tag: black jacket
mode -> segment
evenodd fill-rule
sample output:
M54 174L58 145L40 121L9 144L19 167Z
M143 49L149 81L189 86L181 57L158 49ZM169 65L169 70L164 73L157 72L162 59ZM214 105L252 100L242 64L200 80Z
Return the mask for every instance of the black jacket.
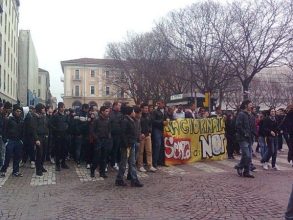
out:
M159 109L157 109L153 111L152 116L152 124L153 128L156 128L162 131L163 131L163 123L166 119L167 118L164 111L164 113Z
M125 148L128 147L132 147L137 141L137 132L134 120L130 116L126 115L123 120L121 124L122 130L122 143L121 147Z
M263 130L264 128L265 134L268 137L273 137L271 133L272 130L276 135L275 138L279 132L279 125L277 119L273 120L269 117L268 117L264 119Z
M290 136L293 136L293 111L289 111L291 112L288 112L284 120L283 125L285 129L286 133L290 134Z
M4 126L6 122L5 122L7 119L4 114L0 114L0 135L3 135Z
M99 115L98 119L95 120L94 130L95 132L96 137L98 140L101 139L107 139L111 138L111 126L110 121L108 117L107 118L102 115Z
M111 130L112 135L121 135L122 128L121 127L121 123L123 119L123 116L121 112L118 112L113 110L110 114L110 118Z
M245 111L241 111L237 114L236 119L236 125L235 123L236 131L236 138L238 142L246 141L248 142L252 142L253 138L253 127L252 129L250 114L247 112Z
M51 129L52 127L52 132L54 136L65 136L68 130L69 126L69 124L67 116L65 114L61 114L59 111L54 115L52 117L50 123Z
M7 123L5 126L3 134L3 140L5 143L8 139L13 140L23 140L23 122L21 118L17 118L13 116L10 116L7 121Z
M74 118L70 120L70 133L77 136L84 135L88 134L89 124L87 113L88 112L85 112L81 111L79 115L74 116Z
M45 115L41 115L39 114L33 113L29 119L28 123L28 127L31 131L32 135L34 139L34 141L40 140L40 136L44 136L49 134L48 123L47 119Z
M230 139L234 139L235 137L236 130L235 129L235 118L231 119L230 118L226 120L225 125L225 133L226 137Z
M264 125L264 119L261 119L259 123L259 127L258 136L263 137L267 136L266 135L266 132L263 125Z
M151 135L152 129L152 119L150 114L148 113L142 113L142 116L140 120L141 126L141 133L145 135L145 136L149 136L150 133Z

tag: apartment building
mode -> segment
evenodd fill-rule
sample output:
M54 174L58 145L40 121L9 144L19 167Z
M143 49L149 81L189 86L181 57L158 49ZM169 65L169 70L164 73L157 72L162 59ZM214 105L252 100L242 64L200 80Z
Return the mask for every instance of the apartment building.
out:
M40 68L38 70L38 84L37 95L39 103L41 103L45 105L49 105L51 101L50 102L51 97L50 88L50 76L48 71Z
M78 59L63 61L61 61L62 70L65 78L60 81L64 82L64 89L63 100L66 107L71 108L77 108L86 103L93 106L94 105L99 107L107 103L108 104L113 103L113 101L118 100L124 102L133 103L133 100L128 97L125 93L117 88L113 83L113 75L120 71L114 67L114 60L106 59L80 58L82 59Z
M19 60L18 89L18 99L22 105L35 105L39 102L38 99L38 77L39 73L38 64L38 59L32 38L31 34L29 30L19 30L19 48L18 46L19 53L19 57L18 62Z
M7 101L13 103L17 102L18 74L18 34L19 12L19 8L20 4L19 0L0 0L0 97L2 102Z

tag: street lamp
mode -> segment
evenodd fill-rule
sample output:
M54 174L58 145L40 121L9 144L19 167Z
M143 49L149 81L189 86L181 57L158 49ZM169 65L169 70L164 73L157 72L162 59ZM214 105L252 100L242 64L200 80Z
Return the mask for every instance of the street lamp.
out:
M191 44L186 43L185 46L189 48L191 51L190 66L190 75L191 73L190 82L190 92L192 98L193 95L193 79L192 81L193 73L193 60L194 50L194 46Z

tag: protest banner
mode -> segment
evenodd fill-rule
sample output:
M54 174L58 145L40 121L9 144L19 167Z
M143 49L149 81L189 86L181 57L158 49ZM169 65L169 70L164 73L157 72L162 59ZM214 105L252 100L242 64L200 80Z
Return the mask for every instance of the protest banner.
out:
M218 118L214 118L198 119L178 119L173 121L169 121L167 125L164 126L164 134L165 156L165 161L166 165L170 165L183 164L206 160L222 160L226 158L226 147L225 128L225 124L223 118Z

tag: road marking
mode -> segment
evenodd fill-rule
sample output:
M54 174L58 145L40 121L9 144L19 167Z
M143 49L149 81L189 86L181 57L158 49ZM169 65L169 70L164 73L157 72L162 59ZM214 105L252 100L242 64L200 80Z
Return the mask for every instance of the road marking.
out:
M208 164L201 162L197 162L199 163L196 163L192 165L193 167L209 173L219 173L228 172L220 168L216 168L218 167L212 166L210 164L213 162L209 162L209 165Z
M6 176L4 177L0 177L0 188L3 186L10 176L12 172L12 167L8 167L6 174Z
M51 185L56 184L55 166L45 166L45 169L48 171L43 173L43 176L37 176L35 172L33 174L30 184L32 186L36 186Z
M86 167L79 167L75 166L75 170L79 179L81 182L98 181L102 181L105 179L101 177L96 177L92 178L90 175L90 170L85 168Z

